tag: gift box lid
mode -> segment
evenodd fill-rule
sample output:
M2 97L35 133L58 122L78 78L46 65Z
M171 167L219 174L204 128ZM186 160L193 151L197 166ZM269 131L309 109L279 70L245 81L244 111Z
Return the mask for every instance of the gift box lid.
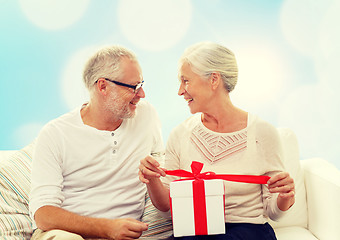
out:
M191 197L193 196L193 192L192 183L194 180L183 180L181 181L174 181L170 183L170 196L171 198L182 197ZM205 195L208 196L224 195L224 187L223 180L217 179L214 179L210 180L204 180Z

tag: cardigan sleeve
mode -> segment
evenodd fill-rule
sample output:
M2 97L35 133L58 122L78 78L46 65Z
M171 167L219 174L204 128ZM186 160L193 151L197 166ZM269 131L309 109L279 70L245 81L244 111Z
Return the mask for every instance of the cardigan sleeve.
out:
M260 121L257 125L256 132L256 140L261 156L265 162L265 175L271 176L271 177L285 170L283 159L283 154L281 140L278 132L276 128L270 124L264 121ZM267 184L262 185L262 189L264 206L264 212L266 216L275 221L279 219L285 213L278 208L277 204L277 200L278 194L273 194L269 192Z

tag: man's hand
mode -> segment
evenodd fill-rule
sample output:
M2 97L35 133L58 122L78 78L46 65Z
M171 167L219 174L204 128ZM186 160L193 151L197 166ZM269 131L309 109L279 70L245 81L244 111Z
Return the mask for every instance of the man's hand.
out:
M118 219L110 220L109 227L112 230L109 234L110 239L119 240L123 240L138 239L142 234L142 232L147 230L148 229L148 225L147 224L134 219L128 218L124 218L126 219Z
M112 219L102 218L97 218L82 216L54 206L43 206L36 211L35 216L35 220L38 228L45 231L56 229L58 229L79 234L85 238L96 239L112 239L114 240L137 239L143 234L141 233L149 228L147 224L131 218Z

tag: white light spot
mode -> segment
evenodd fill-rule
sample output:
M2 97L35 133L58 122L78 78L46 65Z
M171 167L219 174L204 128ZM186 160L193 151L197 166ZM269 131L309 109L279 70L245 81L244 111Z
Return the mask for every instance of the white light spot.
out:
M318 44L320 28L320 23L321 23L333 0L312 0L314 1L306 0L285 0L282 6L281 13L281 27L284 35L288 42L293 46L299 51L304 54L308 56L313 56L318 50Z
M316 71L318 78L322 84L329 86L332 89L340 89L340 83L339 81L340 77L339 67L340 57L340 29L337 24L340 23L340 1L334 1L333 5L326 14L324 20L322 21L320 34L319 39L320 39L319 44L320 51L318 55L314 58Z
M146 0L142 1L136 0L120 0L118 10L119 23L122 30L125 35L132 43L141 48L146 50L157 51L167 49L175 44L184 36L188 29L191 21L192 11L192 6L190 0Z
M14 141L17 146L23 147L27 145L37 138L38 135L43 126L43 124L37 123L27 123L29 124L22 125L15 130L13 134Z
M93 46L81 50L77 52L72 56L70 58L67 62L62 78L62 92L66 103L70 110L75 109L73 108L79 107L85 102L89 101L89 96L88 91L85 86L83 82L83 71L86 63L91 56L99 49L98 46Z
M88 0L71 0L73 1L65 0L20 0L20 5L22 10L29 20L34 24L41 28L48 30L56 30L63 29L71 25L81 18L88 6L90 1Z
M340 129L336 127L340 120L340 112L336 110L340 108L340 97L336 95L335 91L327 85L319 84L313 85L303 86L297 89L290 94L282 105L279 116L279 126L288 126L292 128L297 135L300 144L301 154L305 157L322 157L326 159L335 159L334 156L339 156L338 151L338 141L340 134Z
M273 46L267 44L259 48L260 45L249 45L239 46L239 51L233 50L235 54L239 70L239 75L237 84L233 93L231 93L233 101L242 107L250 108L269 103L275 101L279 96L283 86L283 82L287 83L289 80L289 70L282 59L280 59L280 52Z
M315 59L315 70L317 74L318 78L322 84L326 85L333 89L340 89L340 80L339 82L340 76L339 67L340 57L340 53L339 51L336 55L335 53L330 56L326 58L325 58L321 56L319 58Z
M332 56L339 56L340 52L340 29L339 25L340 21L340 14L339 16L340 8L340 2L338 1L334 1L334 2L327 13L326 12L325 17L323 20L321 24L320 38L320 48L322 49L322 53L325 59L327 59Z

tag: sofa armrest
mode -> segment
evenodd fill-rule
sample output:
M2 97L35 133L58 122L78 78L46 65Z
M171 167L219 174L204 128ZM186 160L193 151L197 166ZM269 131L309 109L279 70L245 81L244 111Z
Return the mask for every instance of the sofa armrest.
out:
M304 170L306 192L307 194L308 216L308 228L318 239L323 240L337 239L340 235L340 223L339 219L340 215L340 171L335 166L323 159L319 158L311 158L313 159L301 160L301 163Z

